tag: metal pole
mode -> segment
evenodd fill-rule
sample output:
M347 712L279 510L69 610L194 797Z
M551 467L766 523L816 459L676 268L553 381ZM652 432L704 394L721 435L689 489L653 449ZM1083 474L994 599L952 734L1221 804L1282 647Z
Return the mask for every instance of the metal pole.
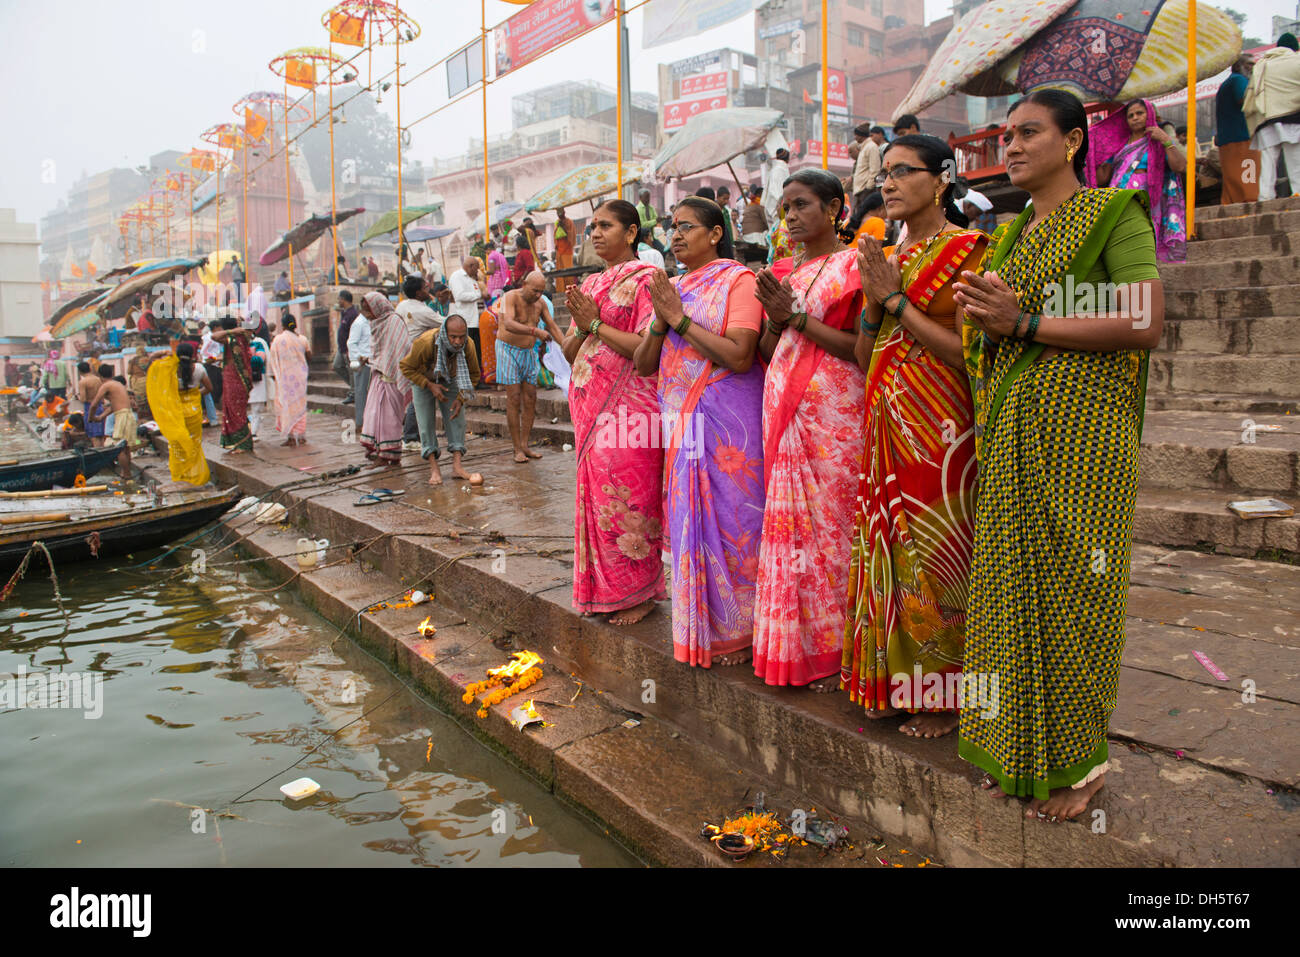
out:
M243 268L245 275L245 289L252 278L248 255L248 216L247 197L248 175L247 152L248 138L246 126L241 136L242 144L242 210L241 223L243 258Z
M822 169L829 169L829 126L828 83L829 70L828 41L828 0L821 0L821 56L822 142Z
M625 16L624 25L620 31L620 48L622 52L622 67L620 77L620 88L624 102L628 105L629 115L627 120L623 123L620 138L623 154L627 162L633 162L633 138L634 116L631 112L632 106L631 92L629 39ZM617 194L620 198L633 199L634 197L627 194L627 188L620 182Z
M623 0L616 0L616 30L618 86L616 104L616 128L617 150L616 187L618 196L622 198L623 148L623 88L622 79L624 67L622 35L623 23Z
M329 64L330 72L328 80L330 159L331 200L331 231L333 250L333 257L331 265L333 278L336 283L339 279L338 270L337 204L336 187L334 118L333 111L333 96L332 92L334 83L333 73L334 69L333 40L333 32L331 28L329 44Z
M220 233L221 220L220 213L221 191L221 164L222 158L218 149L216 156L216 194L214 203L216 227L216 238L213 252L217 255L219 261L221 252ZM220 272L220 265L218 261L216 272Z
M284 116L284 135L286 211L287 215L286 238L293 228L292 217L290 179L289 144L289 103L287 77L287 66L284 87L284 100L282 105ZM295 276L292 243L287 243L290 277L290 299L295 297Z
M1196 23L1197 17L1197 0L1189 0L1188 9L1188 99L1186 123L1188 140L1187 161L1185 176L1186 190L1186 217L1187 235L1189 239L1195 237L1196 152L1197 136L1197 106L1196 95L1197 73L1196 65L1197 53Z
M481 0L481 10L482 110L483 160L484 182L483 186L484 204L484 239L485 243L490 233L489 161L488 156L487 111L487 39L485 6L487 0Z
M193 259L194 253L193 209L194 177L188 176L189 194L189 201L187 211L189 238L189 257Z
M402 159L401 93L400 58L401 25L400 0L394 2L396 113L397 135L398 209L398 235L399 241L398 272L400 281L402 272L401 261L406 247L404 229L404 191Z

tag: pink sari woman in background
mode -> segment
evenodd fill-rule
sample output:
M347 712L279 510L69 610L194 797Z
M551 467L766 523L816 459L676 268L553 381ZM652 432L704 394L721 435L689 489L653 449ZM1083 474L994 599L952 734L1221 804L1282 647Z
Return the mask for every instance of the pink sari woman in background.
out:
M1157 242L1157 259L1162 262L1183 262L1186 257L1186 204L1182 173L1170 168L1169 153L1177 151L1177 144L1165 131L1161 130L1155 108L1149 100L1134 100L1088 130L1088 153L1085 166L1085 186L1144 190L1149 197L1151 215ZM1145 127L1136 118L1138 109L1145 110ZM1101 167L1109 167L1109 178L1104 182L1106 170Z
M284 328L273 340L270 350L270 365L277 388L275 403L277 431L286 436L284 445L305 444L307 413L307 389L308 361L311 355L306 339L296 332L296 319L287 313L283 321Z
M400 363L410 350L412 339L408 326L385 295L372 291L363 297L361 307L369 319L371 336L372 352L369 362L371 370L362 429L359 440L368 458L392 465L400 464L405 410L411 399L411 385L400 369Z
M574 606L585 614L621 611L666 597L662 560L662 506L663 452L658 426L659 404L655 378L638 376L631 361L593 334L586 336L573 362L569 396L577 454L575 513ZM583 281L580 292L596 302L600 322L623 333L641 334L654 317L648 285L655 268L636 259L616 263Z

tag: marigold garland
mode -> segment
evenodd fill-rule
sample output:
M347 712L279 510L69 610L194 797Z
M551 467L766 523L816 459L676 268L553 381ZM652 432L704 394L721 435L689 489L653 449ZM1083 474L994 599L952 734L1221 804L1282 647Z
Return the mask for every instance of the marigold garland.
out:
M476 716L485 719L490 707L536 684L544 676L539 666L544 663L541 657L530 651L516 652L506 665L486 670L488 677L484 680L467 685L461 699L468 704L473 702L476 696L488 692L481 700ZM506 679L516 679L507 685Z

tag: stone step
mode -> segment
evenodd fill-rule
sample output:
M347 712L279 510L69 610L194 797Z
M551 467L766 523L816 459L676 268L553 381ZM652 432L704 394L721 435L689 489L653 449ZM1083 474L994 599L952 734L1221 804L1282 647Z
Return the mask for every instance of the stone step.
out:
M1177 320L1164 322L1160 346L1156 352L1192 352L1216 354L1278 354L1294 352L1300 343L1300 316L1271 316L1266 317L1212 320L1208 319Z
M1300 197L1291 196L1268 201L1200 207L1196 208L1196 220L1197 224L1240 218L1260 214L1300 210Z
M1148 392L1146 405L1147 411L1180 410L1198 412L1226 412L1242 418L1257 414L1300 415L1300 400L1271 396L1243 394L1189 393L1172 393Z
M378 626L405 641L375 644L385 659L410 672L462 722L635 842L637 832L620 815L645 822L657 862L699 861L688 840L671 840L672 826L652 825L657 816L686 833L726 775L736 780L735 801L766 782L848 822L854 836L880 834L949 865L1191 866L1289 863L1294 856L1295 804L1266 792L1300 783L1289 749L1277 745L1299 734L1295 621L1300 607L1300 569L1137 546L1107 785L1095 802L1107 814L1104 840L1093 833L1090 819L1035 830L1017 802L993 801L978 792L975 771L957 757L953 737L925 741L898 734L896 721L870 722L845 696L766 686L747 668L692 669L674 661L668 604L633 627L615 628L599 617L581 619L570 606L573 458L562 454L515 466L504 443L485 443L473 461L492 486L476 492L454 483L427 489L422 467L381 473L388 488L409 486L407 495L381 507L354 509L355 487L295 488L278 493L295 528L259 532L255 547L264 554L291 554L301 528L336 543L366 542L365 563L403 588L419 585L437 596L438 635L423 643L410 636L424 608L361 614L361 640L375 639ZM537 650L547 660L547 675L533 694L551 727L520 734L504 724L510 701L476 723L456 692L505 655L500 648ZM357 460L356 451L324 444L323 422L312 421L306 449L265 449L259 457L213 458L218 478L258 495L302 476L302 465L322 470ZM383 590L367 587L363 569L345 564L301 573L293 584L332 621L352 621ZM691 781L695 759L668 762L673 740L701 761L713 756L718 773ZM1193 650L1209 657L1229 681L1201 674ZM1258 682L1257 700L1241 701L1242 678ZM461 627L464 621L496 640L483 642ZM639 714L640 728L621 728L628 711ZM669 787L650 785L662 762ZM1179 801L1153 801L1173 784ZM660 727L650 741L629 733ZM509 557L500 570L498 548Z
M1187 263L1221 262L1239 258L1244 259L1291 255L1300 250L1300 232L1275 232L1256 235L1218 239L1197 239L1187 245Z
M1156 352L1150 356L1148 392L1203 392L1261 394L1290 398L1296 396L1300 379L1300 354L1224 355L1187 352L1165 353Z
M535 408L537 421L548 421L554 418L562 422L571 422L568 400L562 389L538 389ZM478 390L471 402L471 407L487 408L504 411L507 405L507 395L504 388L499 386L496 390Z
M1144 487L1139 488L1133 533L1134 541L1165 546L1209 551L1213 553L1296 563L1300 561L1300 521L1299 517L1242 519L1227 509L1227 503L1240 497L1230 492L1211 490L1174 490ZM1287 499L1292 506L1300 503Z
M1295 315L1296 302L1300 292L1294 285L1262 285L1230 287L1203 290L1177 289L1166 290L1166 321L1207 320L1229 320L1241 318L1273 317Z
M1300 418L1282 415L1259 415L1248 417L1213 412L1156 411L1146 413L1140 456L1140 477L1143 488L1188 489L1221 489L1240 497L1292 496L1300 495Z
M1276 255L1265 258L1251 258L1235 253L1231 258L1217 258L1211 262L1196 262L1161 264L1159 271L1167 292L1214 290L1232 287L1271 285L1294 285L1300 282L1300 255Z
M1228 218L1221 218L1197 223L1197 241L1264 235L1271 233L1285 233L1300 230L1300 210L1292 209Z

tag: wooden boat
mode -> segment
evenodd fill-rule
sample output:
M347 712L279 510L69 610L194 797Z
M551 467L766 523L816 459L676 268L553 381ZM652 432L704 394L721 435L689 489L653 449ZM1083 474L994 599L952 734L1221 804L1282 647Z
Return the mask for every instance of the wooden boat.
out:
M90 478L101 471L112 467L125 446L125 442L96 449L73 450L48 453L42 456L0 463L0 491L35 491L49 489L55 485L72 486L78 474Z
M70 497L25 498L0 501L0 575L10 576L36 540L45 544L58 569L70 562L96 560L160 546L181 538L218 519L240 499L238 487L223 491L210 488L197 488L157 495L147 491L128 494L116 493ZM42 556L37 559L41 568L46 564Z

